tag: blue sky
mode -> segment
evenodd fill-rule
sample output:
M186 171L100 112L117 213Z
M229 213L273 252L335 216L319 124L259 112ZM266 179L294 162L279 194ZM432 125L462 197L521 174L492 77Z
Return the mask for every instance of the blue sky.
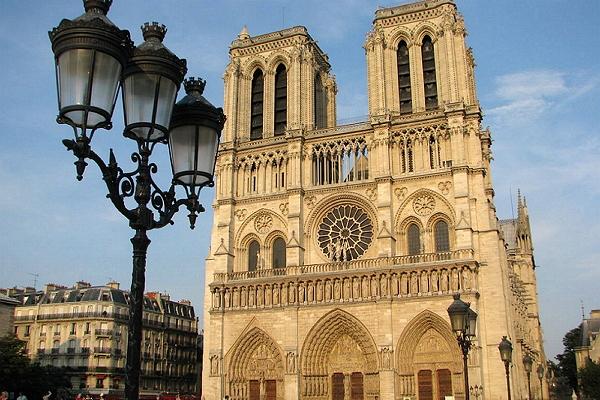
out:
M478 94L485 114L483 125L491 128L493 136L493 177L499 218L511 218L511 196L518 187L527 198L532 222L541 313L547 353L550 357L562 350L561 337L580 322L582 301L587 311L600 307L598 287L600 280L600 221L598 207L600 197L600 130L598 124L600 85L600 27L600 1L541 0L492 2L457 0L469 33L467 40L475 53ZM70 285L79 279L102 285L112 278L129 288L131 271L130 228L104 196L106 191L97 170L91 165L81 183L76 182L72 155L66 152L60 140L71 135L68 127L57 125L53 59L47 32L63 18L74 18L83 12L81 0L0 1L0 165L0 208L3 212L0 235L0 287L33 285L34 274L39 274L38 287L48 282ZM365 58L362 45L377 6L394 6L399 2L355 0L326 1L228 0L210 2L198 0L115 0L109 16L121 29L129 29L136 43L141 42L140 24L158 20L169 28L165 42L172 51L188 60L189 75L207 78L206 96L216 105L222 105L222 74L228 60L228 46L245 24L252 35L304 24L329 57L338 83L338 118L342 120L367 115ZM208 212L200 216L196 230L190 232L184 212L176 217L174 226L150 233L146 289L169 292L175 299L189 298L200 312L203 293L203 264L210 232L212 191L206 189L201 199ZM104 156L112 146L124 168L134 146L122 137L122 113L115 112L113 130L96 134L94 149ZM170 170L166 148L156 156L161 182L168 182Z

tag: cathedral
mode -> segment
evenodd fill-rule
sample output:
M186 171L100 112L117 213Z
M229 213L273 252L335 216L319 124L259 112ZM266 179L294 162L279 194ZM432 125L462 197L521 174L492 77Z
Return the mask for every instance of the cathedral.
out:
M473 51L466 45L464 20L452 0L429 0L377 10L364 44L367 65L368 117L364 122L336 125L336 83L328 57L302 25L252 37L245 28L230 45L230 61L224 74L226 122L217 163L211 248L205 267L203 399L243 400L437 400L473 398L494 400L507 399L507 377L497 346L505 335L513 344L509 383L513 398L527 398L529 385L536 398L547 397L547 385L537 378L535 369L546 364L538 311L534 256L526 201L519 194L517 218L500 221L496 215L491 170L491 132L481 126L482 116L475 85ZM467 363L469 390L465 389L463 357L446 312L456 293L478 314L475 334ZM534 360L530 379L522 361L526 354Z

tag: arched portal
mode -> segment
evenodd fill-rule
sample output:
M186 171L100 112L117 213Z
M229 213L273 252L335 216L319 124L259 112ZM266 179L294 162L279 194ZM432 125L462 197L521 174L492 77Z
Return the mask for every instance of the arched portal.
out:
M373 400L379 396L379 378L376 346L370 334L364 325L357 319L348 313L338 309L330 312L320 319L310 331L304 343L301 355L302 378L301 395L303 399L320 400Z
M229 367L226 378L229 385L229 395L231 400L279 400L284 398L284 370L281 351L271 337L260 329L255 327L244 334L233 347L226 357L226 362Z
M461 354L450 326L444 319L432 312L426 310L417 315L405 328L398 342L397 351L397 371L398 375L396 392L402 397L411 397L420 400L434 400L443 399L447 396L454 396L459 399L464 397Z

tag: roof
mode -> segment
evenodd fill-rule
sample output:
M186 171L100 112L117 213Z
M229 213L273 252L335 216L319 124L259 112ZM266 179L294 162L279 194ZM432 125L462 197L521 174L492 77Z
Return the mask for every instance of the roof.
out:
M0 303L11 305L20 305L20 301L14 298L7 296L3 294L0 294Z
M582 325L582 341L581 346L590 346L597 336L600 335L600 318L592 318L588 319L584 319Z

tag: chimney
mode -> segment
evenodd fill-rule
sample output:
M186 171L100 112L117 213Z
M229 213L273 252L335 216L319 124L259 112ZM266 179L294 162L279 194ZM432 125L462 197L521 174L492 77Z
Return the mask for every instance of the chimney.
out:
M120 287L120 283L116 281L112 280L106 284L106 286L111 288L112 289L117 289L117 291Z
M83 281L77 281L75 285L75 289L79 289L92 287L91 286L91 284L87 282Z
M47 293L54 291L57 289L57 285L53 283L47 283L44 287L44 292Z

